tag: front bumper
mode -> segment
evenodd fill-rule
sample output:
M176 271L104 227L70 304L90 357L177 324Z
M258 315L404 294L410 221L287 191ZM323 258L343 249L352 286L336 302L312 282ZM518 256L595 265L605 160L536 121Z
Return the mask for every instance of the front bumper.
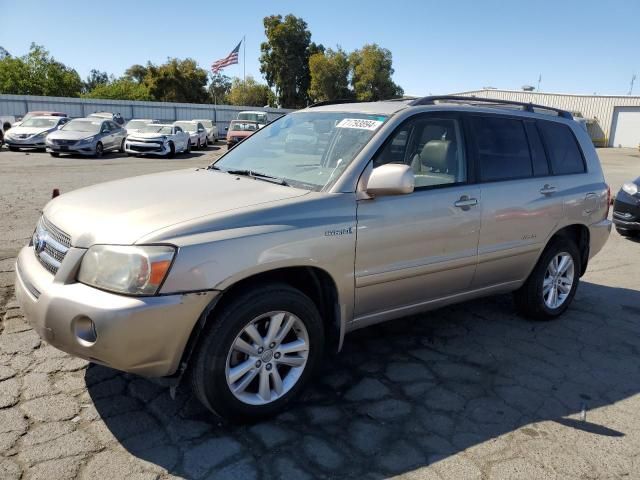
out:
M62 145L54 144L47 142L46 147L47 152L60 153L78 154L85 155L95 155L95 144L90 143L88 144Z
M33 247L22 248L17 260L16 271L15 294L28 322L46 342L63 351L75 356L116 369L146 376L167 376L176 372L185 347L195 324L207 306L219 293L214 291L146 297L132 297L110 293L76 282L75 276L85 250L71 247L60 269L55 276L43 268L36 258ZM92 321L95 329L96 339L92 344L77 336L88 318Z
M623 191L620 191L616 197L613 210L613 222L617 227L628 230L640 230L640 198L630 195Z
M36 148L40 149L45 148L45 139L37 140L30 138L25 139L5 138L5 142L9 147L14 148Z
M168 144L160 144L156 142L139 142L126 140L125 145L125 152L136 155L158 155L162 156L167 155L170 151Z

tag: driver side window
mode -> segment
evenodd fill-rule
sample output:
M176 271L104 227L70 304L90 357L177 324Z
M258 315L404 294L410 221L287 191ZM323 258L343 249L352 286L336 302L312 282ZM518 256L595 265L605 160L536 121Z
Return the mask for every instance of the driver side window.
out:
M373 159L373 168L390 163L398 163L410 166L415 176L415 188L437 186L451 184L464 183L467 179L467 171L460 124L458 120L449 118L432 118L423 116L408 121L397 129L390 137L382 148Z

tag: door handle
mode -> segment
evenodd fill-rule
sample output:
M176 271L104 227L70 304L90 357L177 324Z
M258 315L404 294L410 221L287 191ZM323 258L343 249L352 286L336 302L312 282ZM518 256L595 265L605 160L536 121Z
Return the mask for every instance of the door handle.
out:
M472 206L474 206L478 204L478 200L475 198L469 198L469 197L465 195L455 202L454 205L456 207L464 209L462 210L467 210Z
M556 187L552 186L548 184L546 184L540 189L540 193L543 195L550 195L556 192Z

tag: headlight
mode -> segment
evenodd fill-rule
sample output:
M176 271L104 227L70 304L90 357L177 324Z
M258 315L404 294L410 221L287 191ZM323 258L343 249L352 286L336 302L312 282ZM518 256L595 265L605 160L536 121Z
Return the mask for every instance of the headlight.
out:
M119 246L97 245L90 248L86 253L83 258L78 275L78 281L98 288L124 294L139 295L155 295L167 274L175 253L175 248L170 246Z
M634 183L624 183L621 189L630 195L634 195L639 192L638 191L638 186Z
M84 138L79 141L80 144L90 143L94 140L94 136L92 136Z

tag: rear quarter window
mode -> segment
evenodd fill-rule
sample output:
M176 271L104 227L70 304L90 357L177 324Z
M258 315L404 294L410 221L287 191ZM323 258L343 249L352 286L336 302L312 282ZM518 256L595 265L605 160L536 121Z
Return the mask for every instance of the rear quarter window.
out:
M552 173L556 175L585 173L585 164L582 152L574 135L569 126L560 123L543 121L538 121L537 123L545 144L547 152L550 158Z

